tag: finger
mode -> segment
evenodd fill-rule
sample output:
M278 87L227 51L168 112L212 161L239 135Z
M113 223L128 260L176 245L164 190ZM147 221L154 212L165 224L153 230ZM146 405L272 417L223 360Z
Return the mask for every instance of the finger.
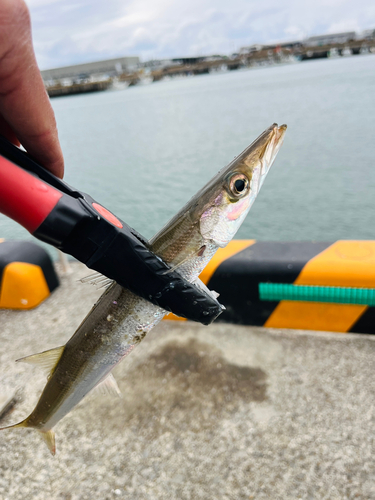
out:
M36 60L32 44L29 10L23 0L0 0L0 113L21 143L30 154L44 166L57 176L62 177L64 169L63 158L58 136L54 113L50 104Z

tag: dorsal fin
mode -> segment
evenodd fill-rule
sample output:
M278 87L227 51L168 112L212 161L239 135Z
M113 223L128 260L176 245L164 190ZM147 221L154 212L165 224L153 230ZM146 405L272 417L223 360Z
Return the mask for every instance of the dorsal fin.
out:
M53 371L61 357L65 346L61 346L56 348L52 349L36 354L21 358L15 361L18 362L22 362L38 366L44 370L49 374Z

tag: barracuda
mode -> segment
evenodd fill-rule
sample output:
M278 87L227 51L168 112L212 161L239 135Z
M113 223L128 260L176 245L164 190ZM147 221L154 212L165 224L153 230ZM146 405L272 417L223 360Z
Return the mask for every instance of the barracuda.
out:
M110 392L119 392L111 371L144 337L165 315L166 311L140 298L116 283L112 283L93 307L66 345L18 360L44 367L49 372L48 381L35 408L27 418L19 423L3 429L23 427L39 430L53 455L55 452L55 436L52 428L68 413L93 389L100 386ZM278 126L274 124L265 131L247 148L195 195L149 242L152 251L188 280L204 288L198 277L218 248L226 246L238 230L252 205L283 141L286 125Z

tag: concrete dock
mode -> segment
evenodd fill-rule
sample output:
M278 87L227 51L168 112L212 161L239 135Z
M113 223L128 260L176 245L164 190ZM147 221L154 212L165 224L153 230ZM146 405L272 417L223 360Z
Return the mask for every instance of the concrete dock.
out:
M105 81L89 82L78 83L74 83L70 85L66 86L59 84L52 86L47 87L47 92L50 98L76 94L89 93L106 90L111 86L112 82L109 80Z
M51 499L65 500L102 499L206 499L244 500L248 499L313 500L375 499L375 404L375 383L374 372L375 336L279 330L219 324L205 327L187 322L164 321L113 371L122 392L122 399L91 394L55 427L57 454L52 458L37 432L26 429L1 431L0 448L0 500ZM74 264L72 274L62 275L62 285L39 308L29 311L0 311L0 405L18 389L22 399L0 423L0 427L22 420L31 412L45 383L45 375L36 368L13 361L18 358L64 344L72 334L101 292L91 286L79 283L77 278L89 274L83 265Z

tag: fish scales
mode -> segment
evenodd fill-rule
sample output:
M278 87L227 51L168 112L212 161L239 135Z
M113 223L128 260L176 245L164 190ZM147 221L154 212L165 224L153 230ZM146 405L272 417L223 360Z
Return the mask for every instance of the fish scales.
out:
M28 426L43 430L48 430L52 427L114 368L144 337L154 326L159 323L167 312L134 294L114 282L109 288L99 299L73 336L67 343L58 364L41 396L37 406L27 419ZM195 256L183 264L179 272L189 281L194 281L211 258L217 247L211 244L210 252L201 257ZM87 384L82 384L82 380L87 380Z

